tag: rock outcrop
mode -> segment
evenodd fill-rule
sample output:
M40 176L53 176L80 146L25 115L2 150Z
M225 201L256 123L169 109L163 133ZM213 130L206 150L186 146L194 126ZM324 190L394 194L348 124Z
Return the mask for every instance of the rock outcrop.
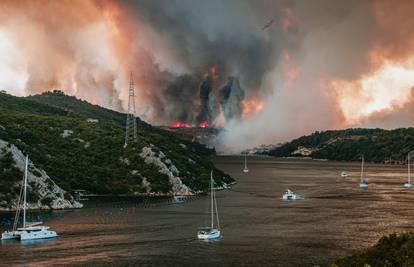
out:
M193 195L193 192L184 184L182 182L179 176L180 172L170 159L166 157L162 151L155 153L151 147L144 147L140 155L144 160L146 164L154 164L159 168L159 172L167 175L172 186L172 193L175 195ZM145 181L149 187L150 185L145 178Z
M83 205L74 199L72 195L61 188L50 178L44 170L37 168L29 159L28 178L28 183L27 190L30 197L28 205L28 209L62 209L81 208ZM0 159L5 153L9 152L12 154L14 161L14 166L24 173L25 165L25 157L22 152L14 145L0 139ZM16 194L15 198L11 200L5 200L3 192L0 192L0 210L16 210L18 203L18 194ZM20 188L21 181L20 179L15 186Z

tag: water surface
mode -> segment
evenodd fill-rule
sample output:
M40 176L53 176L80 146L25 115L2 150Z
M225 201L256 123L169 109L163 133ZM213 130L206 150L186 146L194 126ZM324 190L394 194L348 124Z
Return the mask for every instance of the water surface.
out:
M406 177L404 166L377 165L367 165L368 190L358 189L360 163L344 163L303 160L280 160L265 158L249 159L249 174L242 173L244 158L232 157L219 157L215 159L216 166L235 177L238 183L229 190L217 192L217 196L223 239L217 242L209 243L196 240L197 228L208 224L208 196L202 196L190 199L185 204L174 204L165 199L145 201L141 199L121 198L90 200L83 209L69 211L35 212L31 213L35 220L40 219L61 235L56 239L32 242L2 242L0 246L0 266L31 266L62 265L83 266L97 265L120 266L276 266L311 266L324 263L336 258L348 255L357 250L372 246L384 234L413 230L414 213L412 208L414 201L414 190L403 189ZM282 192L288 188L306 197L303 201L285 202L280 199ZM0 217L0 231L7 229L13 215L2 213ZM341 170L347 170L351 175L346 178L340 178Z

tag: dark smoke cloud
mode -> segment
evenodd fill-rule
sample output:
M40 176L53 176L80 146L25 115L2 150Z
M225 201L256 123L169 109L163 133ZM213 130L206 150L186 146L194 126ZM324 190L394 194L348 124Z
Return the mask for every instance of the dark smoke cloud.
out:
M207 121L210 125L211 123L212 117L210 107L210 95L212 90L213 84L213 79L210 75L206 75L205 80L201 83L199 91L200 106L200 110L196 118L196 122L199 123L205 122Z
M217 124L228 128L221 140L235 150L262 143L274 143L316 130L349 126L341 99L363 98L369 101L379 96L378 89L374 87L363 90L358 82L373 74L387 61L409 70L414 66L414 33L410 30L414 24L414 5L412 1L367 0L334 1L328 0L299 1L289 0L272 1L268 0L177 0L159 1L139 0L135 1L107 0L18 1L4 0L0 6L0 73L0 88L21 94L28 94L58 88L97 104L120 110L127 106L128 73L132 70L136 81L138 114L153 124L169 124L176 120L195 121L208 117ZM386 110L380 110L357 121L358 125L394 127L400 119L398 109L403 116L403 124L407 125L412 117L409 106L414 103L411 98L403 103L399 97L397 103L386 103ZM254 111L254 98L263 102L260 113L245 114L245 106ZM211 68L216 69L210 84L203 86ZM238 77L238 82L230 82L228 77ZM386 102L388 96L385 92L380 101ZM340 85L352 84L352 86L332 86L335 81ZM263 30L263 26L273 20L271 25ZM389 92L403 90L392 87Z
M164 111L169 117L182 122L186 122L191 123L194 118L195 106L197 106L197 96L198 94L197 89L199 86L201 77L196 75L183 75L177 77L166 86L162 93L162 100L164 108Z
M221 98L221 106L224 116L228 122L233 119L240 119L242 111L241 103L244 98L244 92L240 86L239 79L236 77L230 77L227 84L222 88L220 92Z
M279 56L279 48L274 37L281 29L274 26L267 31L262 31L262 25L272 18L278 17L276 4L263 2L260 9L250 1L177 1L141 1L119 2L119 4L141 23L146 25L160 36L158 41L168 47L168 56L158 57L159 51L151 51L154 60L163 71L158 73L159 79L167 83L171 81L162 77L168 72L171 76L192 75L198 78L198 83L204 81L199 77L214 67L217 73L212 90L214 101L219 101L218 90L227 84L229 77L237 75L241 86L246 90L247 94L256 95L261 86L264 77L275 65ZM172 114L171 120L189 117L180 115L196 110L199 105L204 109L201 116L206 110L203 96L198 100L195 93L192 99L186 98L184 105L168 101L161 103L172 107L155 107L155 109L173 109L177 112L165 114L168 116ZM200 89L189 81L189 85L174 86L175 94L188 96L187 88L191 86L194 93ZM156 90L160 98L171 98L170 90L165 90L170 86L161 84ZM162 59L166 57L173 58L180 63L178 68L176 63L171 64ZM264 88L262 93L265 94L271 92L271 88ZM209 115L215 118L215 113ZM165 115L161 120L166 121ZM227 113L226 117L233 117ZM234 114L235 118L241 114ZM260 12L252 14L256 10ZM230 113L232 109L227 109Z

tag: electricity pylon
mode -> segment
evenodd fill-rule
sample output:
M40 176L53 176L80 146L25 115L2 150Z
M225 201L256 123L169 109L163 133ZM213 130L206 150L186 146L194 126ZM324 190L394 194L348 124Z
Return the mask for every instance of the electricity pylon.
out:
M130 75L129 90L128 107L126 123L125 140L124 148L125 147L129 144L129 143L134 142L137 140L137 130L135 114L135 95L134 82L132 73L132 71Z

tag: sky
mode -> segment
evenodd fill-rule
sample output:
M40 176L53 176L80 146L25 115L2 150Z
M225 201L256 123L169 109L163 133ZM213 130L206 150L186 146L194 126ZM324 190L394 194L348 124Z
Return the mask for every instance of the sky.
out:
M20 97L56 89L114 110L125 111L127 106L129 74L133 72L135 82L137 115L148 122L157 125L172 125L179 123L198 125L204 123L224 129L217 140L217 146L226 151L237 151L254 146L282 142L318 130L364 127L396 128L411 126L414 117L412 88L414 84L414 16L414 1L341 1L319 0L306 1L234 0L152 0L121 1L113 0L10 1L2 0L0 5L0 88Z

